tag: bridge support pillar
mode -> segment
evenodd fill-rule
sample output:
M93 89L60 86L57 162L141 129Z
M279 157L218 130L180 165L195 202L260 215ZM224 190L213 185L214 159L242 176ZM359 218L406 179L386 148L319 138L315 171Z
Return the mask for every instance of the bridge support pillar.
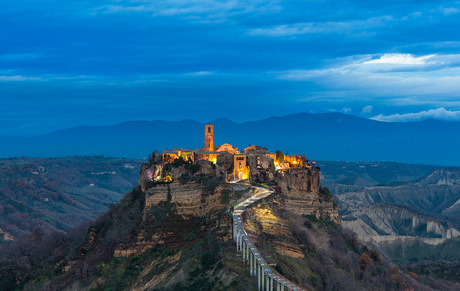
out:
M242 237L240 232L238 232L238 243L239 249L237 250L241 251L241 239Z
M250 276L253 276L253 261L252 252L249 253L249 258L250 272Z
M256 273L256 263L257 265L256 257L254 253L252 253L253 257L253 272L255 276Z
M245 251L246 253L246 244L244 240L243 241L243 245L242 243L243 249L243 254L242 259L243 257L243 262L245 262L246 255Z
M238 252L238 233L236 230L235 238L235 242L237 250Z
M257 276L258 286L258 291L261 291L261 278L260 265L257 264L256 269Z
M265 281L265 274L263 266L261 266L261 272L262 278L261 282L262 288L260 289L264 290L265 284L266 286Z
M247 253L246 259L248 262L249 265L250 255L250 250L251 252L249 243L247 243L247 248L246 252L247 250L246 255Z
M237 230L237 234L236 241L237 251L241 250L240 249L239 243L240 239L240 236L238 231Z
M248 260L249 254L249 245L246 241L245 244L245 263L246 261L249 266L249 258Z

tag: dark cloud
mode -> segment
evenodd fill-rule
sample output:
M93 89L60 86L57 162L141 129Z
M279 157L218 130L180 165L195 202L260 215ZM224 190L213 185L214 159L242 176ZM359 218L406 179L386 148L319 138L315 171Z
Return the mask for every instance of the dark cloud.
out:
M345 111L366 116L362 109L372 105L374 115L390 116L443 108L447 111L459 111L458 91L460 44L460 3L449 1L311 1L207 1L203 0L155 1L83 1L27 0L0 3L0 24L2 28L0 42L0 134L31 134L81 124L110 124L132 119L164 119L175 120L189 118L204 121L219 117L226 117L241 121L299 112ZM373 64L372 69L363 62L392 55L404 55L399 61L435 56L431 64Z

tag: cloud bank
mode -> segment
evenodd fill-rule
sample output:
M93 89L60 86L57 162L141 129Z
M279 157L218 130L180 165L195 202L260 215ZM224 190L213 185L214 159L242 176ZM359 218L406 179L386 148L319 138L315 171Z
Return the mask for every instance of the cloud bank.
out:
M444 108L438 108L436 109L425 110L420 112L415 113L397 114L388 115L386 116L381 114L373 117L371 119L379 121L390 122L408 122L419 121L428 119L432 119L448 121L460 121L460 111L451 111Z

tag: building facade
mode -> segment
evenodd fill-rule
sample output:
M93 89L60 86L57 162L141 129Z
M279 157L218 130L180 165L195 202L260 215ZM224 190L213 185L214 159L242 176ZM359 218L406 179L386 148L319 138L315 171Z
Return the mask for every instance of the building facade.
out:
M207 123L204 127L204 148L193 150L177 148L162 151L162 161L166 164L175 162L178 158L191 163L196 163L201 160L209 161L225 169L227 181L242 180L251 178L251 171L258 172L274 168L279 171L285 171L297 168L312 168L307 159L302 155L283 155L283 162L275 161L276 154L261 146L255 145L250 145L244 149L244 152L240 152L238 148L228 143L217 145L214 144L214 125Z

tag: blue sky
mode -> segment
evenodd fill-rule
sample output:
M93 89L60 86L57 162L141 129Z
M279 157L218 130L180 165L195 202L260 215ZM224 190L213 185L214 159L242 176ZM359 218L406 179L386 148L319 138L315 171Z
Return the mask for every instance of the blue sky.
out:
M460 1L454 1L286 1L215 1L193 0L158 1L80 1L24 0L26 1L0 1L0 135L32 135L72 126L113 124L128 120L173 120L192 119L203 122L222 117L243 121L300 112L342 112L383 121L411 121L432 118L460 121Z

